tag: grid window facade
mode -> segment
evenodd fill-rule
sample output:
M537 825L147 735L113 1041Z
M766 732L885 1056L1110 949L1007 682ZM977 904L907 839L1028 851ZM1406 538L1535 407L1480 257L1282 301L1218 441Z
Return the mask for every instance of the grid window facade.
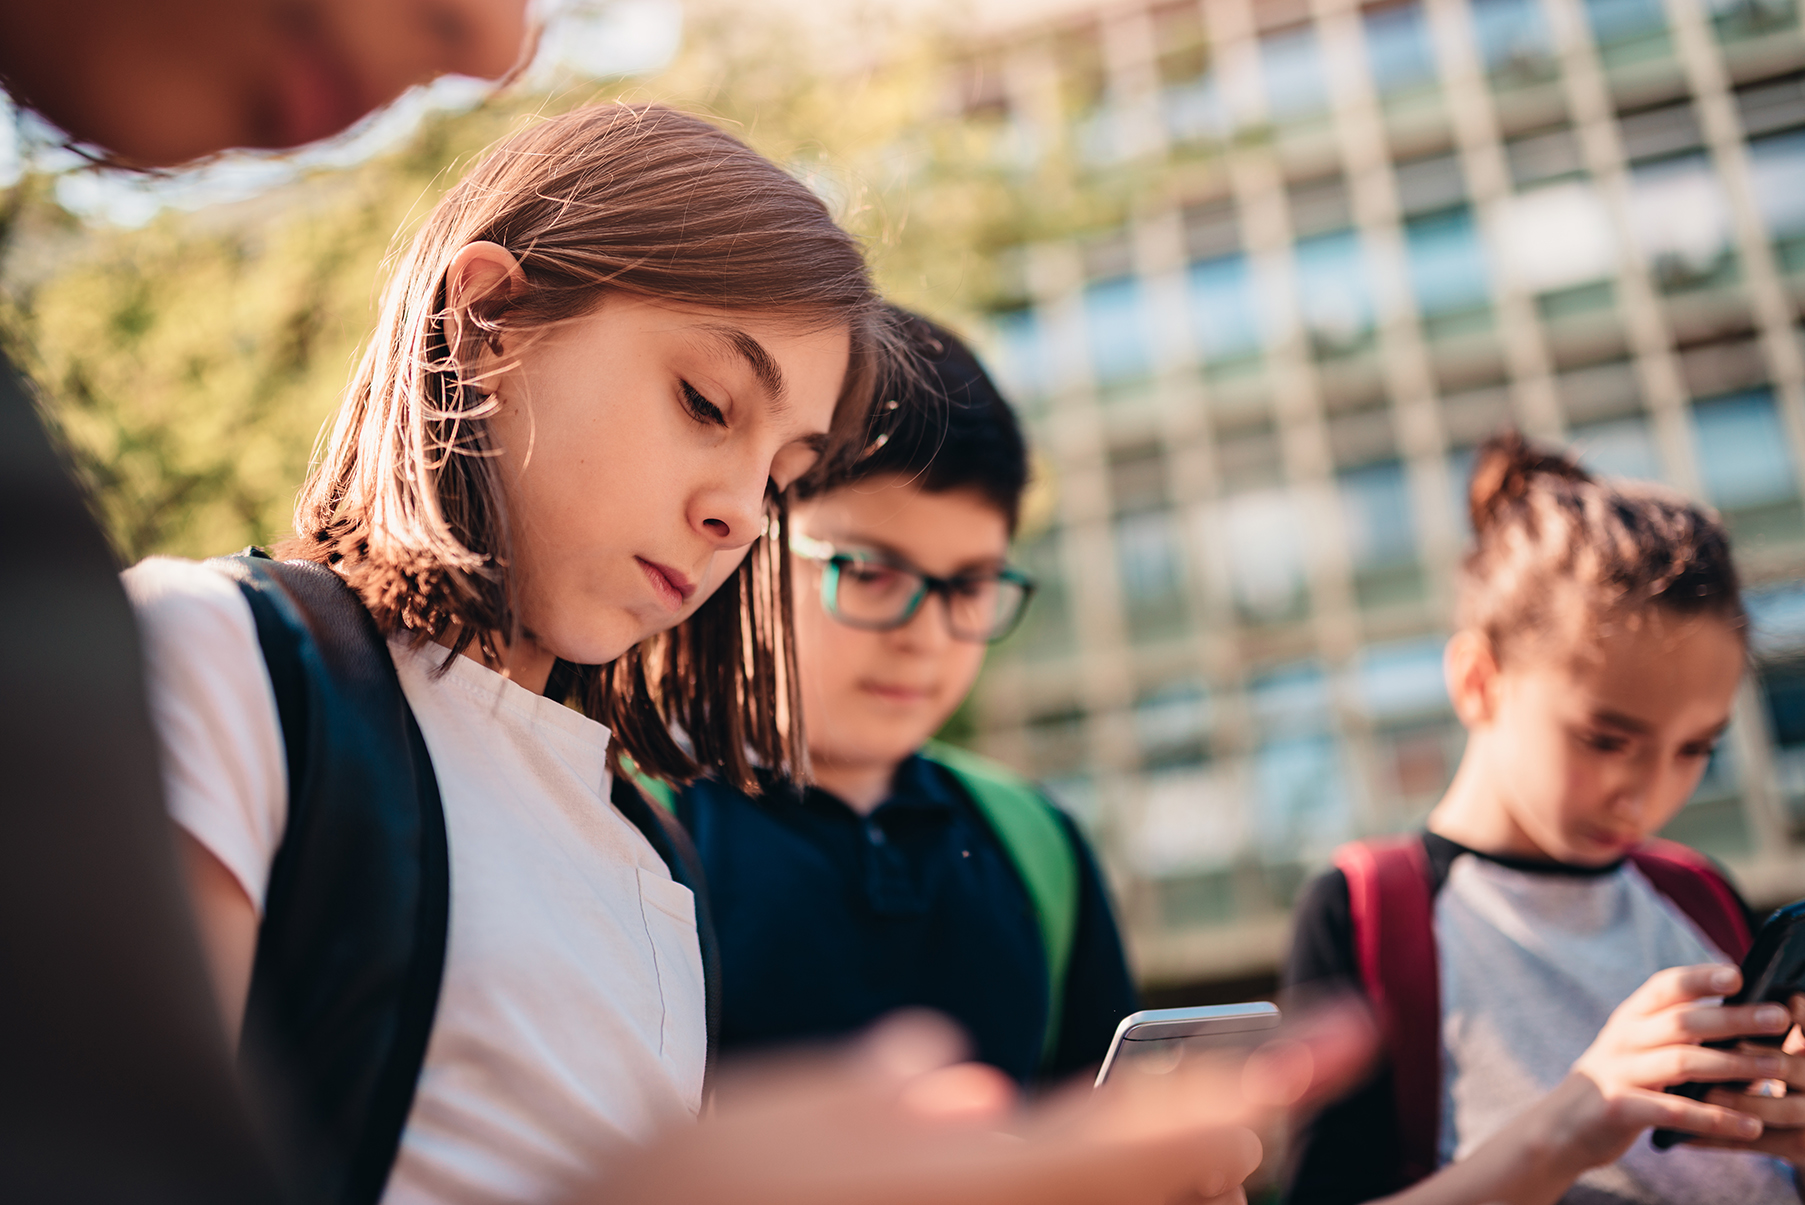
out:
M1037 112L1032 81L1057 80L1061 105L1040 136L1065 141L1081 187L1138 197L1125 226L1037 236L1012 253L1055 270L1023 273L1035 286L996 314L989 350L1024 411L1058 488L1049 521L1026 534L1018 554L1043 583L1027 623L994 656L980 692L979 741L1047 782L1100 840L1144 976L1167 981L1267 972L1280 942L1226 937L1280 933L1294 893L1342 839L1418 825L1454 772L1463 742L1440 679L1466 525L1465 486L1476 444L1505 423L1571 447L1594 472L1664 481L1719 509L1732 529L1749 592L1756 669L1723 750L1671 831L1761 882L1805 864L1805 569L1805 40L1795 0L1314 0L1177 0L1141 10L1099 5L1083 24L1024 29L999 52L1021 93L996 99L1010 113Z

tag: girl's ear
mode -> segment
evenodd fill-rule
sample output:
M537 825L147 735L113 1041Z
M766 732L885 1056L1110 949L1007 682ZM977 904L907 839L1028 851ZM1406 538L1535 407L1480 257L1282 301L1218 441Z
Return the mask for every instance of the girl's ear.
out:
M497 243L477 240L464 246L454 257L446 272L446 297L449 309L462 312L478 301L511 297L523 289L526 283L523 270L513 254Z
M1494 717L1499 669L1490 641L1483 633L1464 628L1450 639L1444 651L1444 673L1446 686L1457 718L1469 730L1485 725Z

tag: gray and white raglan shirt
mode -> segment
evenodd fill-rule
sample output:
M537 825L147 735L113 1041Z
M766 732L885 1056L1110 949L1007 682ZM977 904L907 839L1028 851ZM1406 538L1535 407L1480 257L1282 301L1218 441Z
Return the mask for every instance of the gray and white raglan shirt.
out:
M1732 962L1629 862L1594 870L1486 857L1430 833L1424 837L1436 881L1434 916L1440 983L1443 1090L1439 1131L1441 1164L1465 1157L1564 1077L1619 1004L1661 968L1709 962ZM1799 1205L1792 1166L1766 1156L1682 1146L1658 1152L1645 1132L1616 1163L1587 1172L1562 1199L1570 1205ZM1300 1136L1289 1179L1288 1199L1299 1203L1366 1201L1393 1191L1399 1139L1387 1070L1378 1078L1322 1113ZM1287 984L1358 983L1345 877L1334 870L1313 883L1301 902Z

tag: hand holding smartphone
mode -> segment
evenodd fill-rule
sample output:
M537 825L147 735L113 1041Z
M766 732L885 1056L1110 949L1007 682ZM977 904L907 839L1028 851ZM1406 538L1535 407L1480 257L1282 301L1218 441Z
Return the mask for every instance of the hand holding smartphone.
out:
M1742 988L1723 1002L1727 1005L1774 1003L1788 1008L1793 995L1805 993L1805 900L1779 909L1764 922L1742 964ZM1690 1083L1669 1087L1666 1091L1700 1101L1712 1088L1745 1089L1746 1083ZM1758 1034L1704 1044L1715 1049L1734 1049L1745 1042L1780 1047L1786 1034ZM1681 1131L1658 1129L1652 1135L1653 1146L1664 1151L1690 1137Z

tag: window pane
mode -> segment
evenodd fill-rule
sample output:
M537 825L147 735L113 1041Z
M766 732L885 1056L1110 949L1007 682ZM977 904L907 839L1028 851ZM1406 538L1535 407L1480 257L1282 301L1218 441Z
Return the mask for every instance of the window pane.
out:
M1115 537L1125 598L1132 609L1166 601L1179 593L1180 574L1170 512L1154 511L1120 517L1115 523Z
M1249 701L1253 714L1263 733L1271 735L1291 735L1308 734L1327 730L1331 713L1327 679L1320 666L1311 660L1275 667L1255 677L1249 684Z
M1616 229L1602 198L1589 182L1572 181L1544 186L1509 197L1502 208L1501 234L1502 258L1500 269L1514 278L1530 293L1544 293L1598 281L1614 275L1616 267Z
M1392 462L1340 472L1338 480L1356 598L1361 607L1381 606L1416 599L1423 592L1424 580L1418 563L1410 497L1402 465Z
M1356 665L1356 680L1362 709L1375 720L1388 721L1447 711L1449 707L1442 666L1444 641L1438 637L1367 646L1360 652Z
M1352 836L1345 783L1346 770L1334 738L1326 734L1274 740L1260 744L1254 755L1255 792L1258 805L1256 824L1263 853L1273 861L1294 860L1326 852Z
M1486 257L1469 209L1463 206L1408 221L1405 230L1410 274L1417 305L1423 314L1431 316L1465 311L1484 307L1490 299Z
M1727 268L1733 251L1730 210L1719 179L1704 154L1682 156L1631 171L1630 218L1634 240L1663 288L1673 290L1707 283Z
M991 314L991 324L996 333L998 348L996 369L1005 393L1020 404L1027 405L1050 392L1050 375L1039 321L1034 309L1025 308Z
M1573 428L1571 434L1573 448L1587 469L1602 475L1659 481L1663 476L1658 452L1646 420L1641 417L1628 417Z
M1476 448L1460 448L1449 451L1447 460L1450 491L1450 508L1457 521L1457 529L1462 540L1470 540L1472 536L1470 509L1470 486L1472 473L1476 458Z
M1164 769L1145 776L1138 828L1129 836L1128 853L1138 871L1152 878L1169 878L1230 864L1247 843L1241 794L1230 777L1213 767ZM1166 908L1169 920L1196 922L1228 919L1234 912L1234 895L1231 882L1221 898L1190 902L1190 907Z
M1346 230L1298 240L1294 246L1302 321L1318 353L1333 353L1348 350L1362 343L1373 327L1373 306L1367 285L1368 275L1356 232Z
M1200 353L1209 362L1237 359L1260 351L1262 340L1259 303L1245 255L1236 254L1192 264L1189 271L1189 294L1193 334Z
M1338 479L1351 558L1356 569L1383 568L1414 562L1416 554L1411 507L1402 464L1391 462L1340 472Z
M1799 501L1794 465L1785 432L1770 389L1760 388L1694 403L1692 414L1700 470L1707 496L1720 508L1741 553L1772 544L1793 544L1805 538L1805 509Z
M1288 489L1275 488L1244 493L1227 499L1222 506L1232 592L1241 615L1256 622L1272 622L1299 617L1304 608L1306 580L1298 510Z
M1609 47L1659 33L1665 29L1666 23L1661 0L1585 0L1585 8L1595 38L1601 47Z
M1132 276L1094 283L1085 290L1084 305L1092 370L1098 384L1106 386L1142 377L1148 374L1149 364L1144 340L1147 326L1143 312L1139 284Z
M1787 501L1797 497L1797 485L1784 431L1770 390L1760 389L1694 404L1693 420L1701 474L1708 498L1724 510L1743 510Z
M1779 240L1805 235L1805 130L1797 130L1753 141L1749 145L1751 174L1757 202L1771 235Z
M1144 765L1151 767L1201 762L1209 755L1206 740L1211 721L1210 699L1204 687L1195 683L1178 683L1142 697L1133 708L1133 725Z
M1750 648L1756 657L1795 656L1805 650L1805 583L1788 582L1778 585L1744 591L1744 602L1750 618ZM1805 724L1798 729L1798 740L1805 743Z
M1367 10L1364 16L1365 35L1371 68L1377 90L1383 95L1398 93L1432 83L1435 78L1435 63L1421 3L1408 3L1380 9Z
M1178 143L1224 139L1232 132L1232 122L1214 71L1208 72L1190 81L1166 85L1160 92L1160 103L1169 138Z
M1269 858L1289 861L1332 846L1347 836L1348 820L1345 769L1330 727L1330 703L1326 677L1316 663L1302 663L1274 669L1249 683L1249 703L1261 736L1253 758L1257 832L1262 848Z
M1794 26L1797 22L1797 8L1795 0L1710 0L1709 8L1720 39L1727 41L1754 36Z
M1294 29L1260 38L1261 61L1269 113L1274 121L1293 120L1322 112L1326 108L1327 97L1316 35L1313 27L1304 26Z
M1481 57L1488 73L1503 78L1535 77L1548 73L1552 63L1551 43L1544 15L1538 0L1472 0L1470 8Z

